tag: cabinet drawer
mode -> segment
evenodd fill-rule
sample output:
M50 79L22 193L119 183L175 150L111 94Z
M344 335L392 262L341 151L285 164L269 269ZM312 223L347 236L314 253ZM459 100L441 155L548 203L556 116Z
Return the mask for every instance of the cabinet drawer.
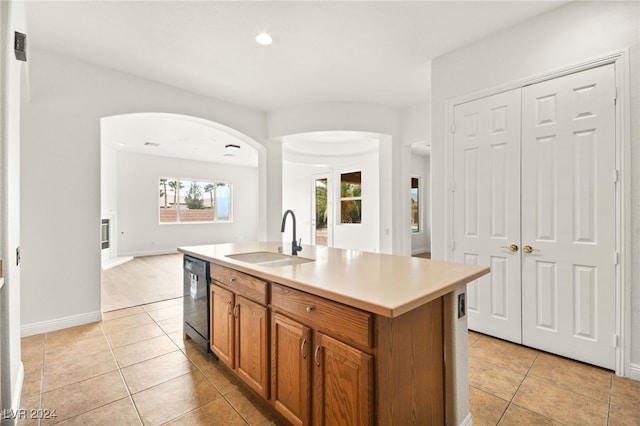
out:
M212 263L210 266L211 279L223 286L249 299L266 306L267 304L267 283L264 281L250 275L228 268Z
M290 314L308 326L332 336L363 347L373 347L373 314L326 299L273 283L271 293L271 303L274 308L282 312Z

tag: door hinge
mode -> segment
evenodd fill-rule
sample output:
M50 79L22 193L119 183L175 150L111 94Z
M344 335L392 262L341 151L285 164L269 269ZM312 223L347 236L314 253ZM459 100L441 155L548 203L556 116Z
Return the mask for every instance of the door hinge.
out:
M614 92L614 104L618 103L617 102L618 94L618 88L616 85Z
M450 187L450 191L453 192L457 191L456 190L456 185L454 181L453 183L451 183Z
M619 335L615 334L617 335L614 335L614 347L617 348L619 347Z
M451 250L454 251L456 246L455 241L452 241L451 244Z
M450 132L453 134L455 134L455 129L456 131L455 125L451 125Z
M620 258L619 252L615 252L614 255L614 264L617 265L619 264Z
M614 177L614 183L617 183L619 180L620 173L618 169L614 170L614 174L613 179Z

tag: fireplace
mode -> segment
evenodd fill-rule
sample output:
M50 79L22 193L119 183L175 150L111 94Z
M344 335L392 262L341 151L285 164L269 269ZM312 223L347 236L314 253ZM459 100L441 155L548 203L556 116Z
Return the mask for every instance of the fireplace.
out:
M102 219L101 222L101 249L108 249L110 246L110 219Z

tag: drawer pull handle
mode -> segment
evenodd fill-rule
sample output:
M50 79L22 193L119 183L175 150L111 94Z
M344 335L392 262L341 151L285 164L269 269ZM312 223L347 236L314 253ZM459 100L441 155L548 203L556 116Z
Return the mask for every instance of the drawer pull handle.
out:
M238 318L238 312L239 304L236 304L233 309L233 314L235 318Z
M302 343L301 346L301 355L303 359L306 359L306 351L304 350L307 342L306 338L305 338Z
M314 309L312 306L308 306L307 308L306 306L306 311L307 313L311 313Z
M228 306L228 315L232 314L231 313L231 300L228 300L227 304Z
M320 366L320 362L318 360L318 355L320 348L320 346L318 345L315 350L314 357L315 363L318 367Z

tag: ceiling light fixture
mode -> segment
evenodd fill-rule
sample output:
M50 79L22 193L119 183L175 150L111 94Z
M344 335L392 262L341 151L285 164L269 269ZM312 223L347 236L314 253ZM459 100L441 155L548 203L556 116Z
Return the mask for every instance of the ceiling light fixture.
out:
M262 33L258 34L255 39L258 44L265 46L271 45L273 41L272 37L267 33Z
M240 149L240 146L238 145L231 144L227 144L225 147L226 150L231 151L236 151Z

